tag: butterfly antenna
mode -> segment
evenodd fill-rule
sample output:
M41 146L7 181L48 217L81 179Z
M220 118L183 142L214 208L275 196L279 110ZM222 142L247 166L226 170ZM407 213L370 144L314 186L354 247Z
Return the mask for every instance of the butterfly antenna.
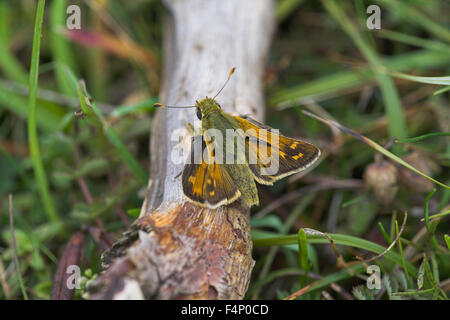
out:
M158 108L192 108L196 106L168 106L164 104L159 103L155 103L154 102L153 107ZM236 68L234 67L232 68L231 68L227 79L221 88L218 92L214 97L213 99L215 99L222 91L225 87L229 81Z
M192 108L196 106L168 106L164 104L159 103L155 103L154 102L153 107L158 108Z
M222 91L225 87L229 81L236 68L234 66L230 71L227 79L220 90L218 92L214 97L213 99L215 99Z

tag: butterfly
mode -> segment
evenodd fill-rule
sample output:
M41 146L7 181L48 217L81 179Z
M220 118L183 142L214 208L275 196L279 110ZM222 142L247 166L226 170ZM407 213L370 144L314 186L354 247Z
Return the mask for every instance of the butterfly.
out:
M225 86L234 71L234 67L230 72L228 79L214 98L205 98L195 103L197 117L201 120L202 133L192 138L190 154L183 168L181 182L184 195L191 202L199 206L213 209L230 204L239 199L249 207L260 204L256 184L271 185L276 181L290 175L303 171L313 164L320 156L320 150L315 146L307 142L283 136L278 131L259 122L249 117L231 115L224 111L215 99ZM154 107L169 107L158 103Z

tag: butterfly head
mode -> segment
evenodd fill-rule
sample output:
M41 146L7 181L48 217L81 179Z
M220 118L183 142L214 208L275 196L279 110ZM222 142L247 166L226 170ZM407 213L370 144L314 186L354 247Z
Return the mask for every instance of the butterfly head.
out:
M213 98L206 97L200 101L196 101L195 106L168 106L164 104L159 103L155 103L153 106L157 108L161 107L168 108L190 108L195 107L197 116L200 120L205 117L211 113L219 111L221 108L215 99L222 91L225 87L230 79L235 70L234 66L230 71L227 79L221 88Z
M200 120L204 117L205 117L211 113L215 112L221 109L221 108L217 101L212 98L207 97L199 101L196 101L196 112L197 116Z

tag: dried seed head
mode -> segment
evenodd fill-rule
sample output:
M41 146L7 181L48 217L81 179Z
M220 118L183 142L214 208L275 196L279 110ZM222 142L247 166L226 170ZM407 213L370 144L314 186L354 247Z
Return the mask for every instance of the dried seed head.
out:
M403 166L399 168L399 182L414 191L428 193L433 189L433 183L427 179ZM431 169L430 164L426 158L422 155L417 152L413 152L403 157L405 161L420 171L424 173L429 176L431 176Z
M395 196L398 190L397 181L398 170L393 164L385 160L380 159L376 161L368 166L365 171L364 176L365 185L369 189L373 189L378 200L382 202L382 204L387 206L391 203Z

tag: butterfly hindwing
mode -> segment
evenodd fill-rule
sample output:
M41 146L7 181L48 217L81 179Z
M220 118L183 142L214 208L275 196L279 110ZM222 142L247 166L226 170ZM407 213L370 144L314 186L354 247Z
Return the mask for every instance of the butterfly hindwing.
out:
M274 182L284 177L304 170L317 160L320 155L320 150L312 144L280 135L273 131L273 129L250 118L245 118L233 116L245 134L246 150L249 167L256 181L262 184L270 185Z
M241 195L230 176L224 167L214 161L211 154L207 162L204 160L203 155L206 145L202 135L193 137L189 161L185 164L182 175L182 185L184 195L192 202L201 206L213 209L225 204L231 203Z

